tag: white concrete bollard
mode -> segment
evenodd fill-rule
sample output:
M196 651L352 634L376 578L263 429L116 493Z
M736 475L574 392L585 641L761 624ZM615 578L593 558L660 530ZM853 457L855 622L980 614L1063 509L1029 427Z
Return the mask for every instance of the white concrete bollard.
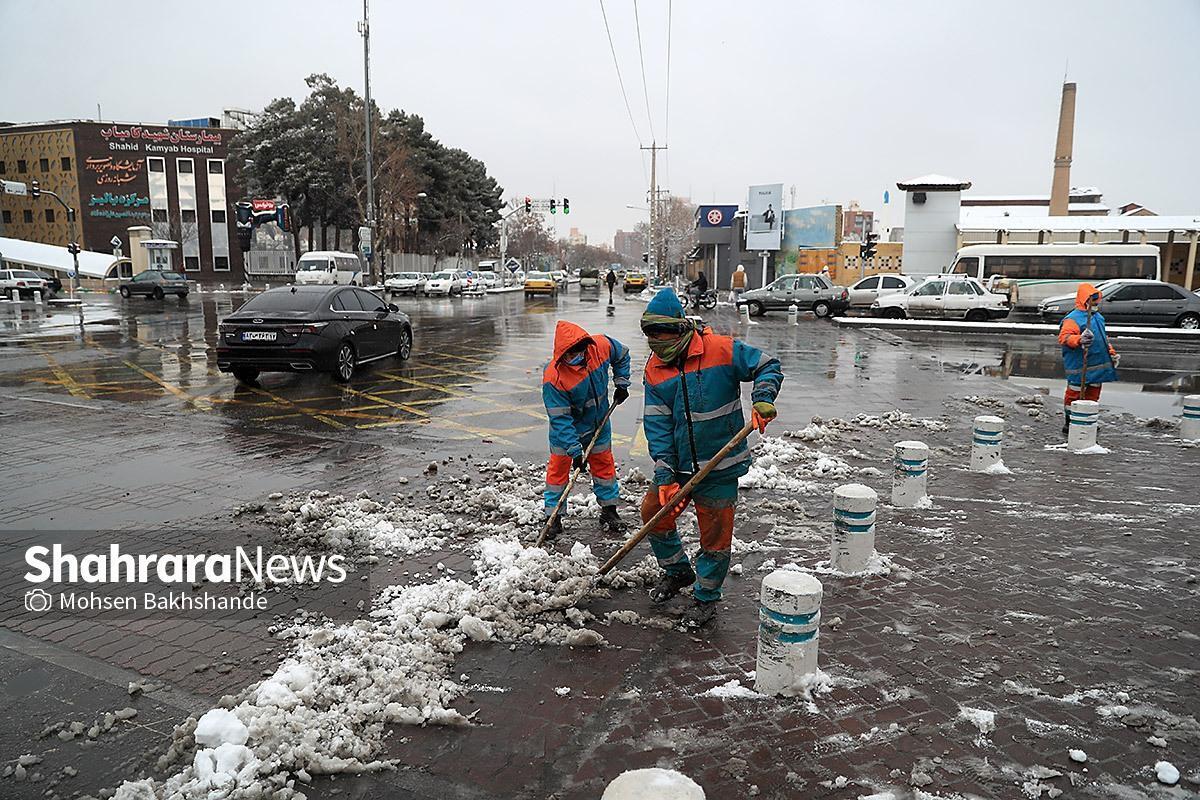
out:
M777 569L764 578L761 587L755 691L770 695L795 695L800 677L817 672L821 598L823 590L822 584L812 575L794 570Z
M705 800L706 796L702 788L687 776L674 770L655 767L631 770L623 773L613 780L604 791L601 800Z
M985 471L994 465L1002 462L1002 446L1005 421L1000 417L988 415L983 415L974 417L970 466L971 471Z
M1200 395L1189 395L1184 397L1180 433L1182 439L1200 439Z
M788 313L788 323L792 325L798 324L798 319L799 311L797 306L794 303L789 306Z
M33 299L36 305L41 305L43 302L43 290L35 290L33 293Z
M910 440L898 442L894 446L894 467L892 489L892 502L893 506L910 508L916 506L927 497L927 480L929 449L925 443Z
M740 321L742 323L750 323L749 305L745 304L738 305Z
M11 302L20 302L20 297L18 289L15 288L11 290Z
M1068 438L1068 449L1075 451L1085 450L1096 445L1100 406L1098 402L1087 400L1076 400L1071 405Z
M865 571L874 552L876 511L878 497L875 491L863 484L847 484L834 489L834 514L830 561L831 567L838 572L851 574Z
M270 285L271 284L267 283L265 285L264 291L269 290L270 290Z

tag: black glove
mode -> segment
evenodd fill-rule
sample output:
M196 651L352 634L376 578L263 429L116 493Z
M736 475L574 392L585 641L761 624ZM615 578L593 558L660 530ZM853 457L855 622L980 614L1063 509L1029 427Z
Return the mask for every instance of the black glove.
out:
M628 388L623 386L617 386L613 395L613 402L617 405L622 404L629 396Z
M573 469L585 472L587 471L587 466L582 454L573 457Z

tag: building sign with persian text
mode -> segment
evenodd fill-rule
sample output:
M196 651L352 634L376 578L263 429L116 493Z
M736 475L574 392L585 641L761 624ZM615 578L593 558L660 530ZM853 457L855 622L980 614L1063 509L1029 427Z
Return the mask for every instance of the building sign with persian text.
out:
M115 125L100 129L99 134L109 151L155 154L216 155L216 149L224 145L222 132L211 132L206 129L182 128L153 128L137 125L125 127Z

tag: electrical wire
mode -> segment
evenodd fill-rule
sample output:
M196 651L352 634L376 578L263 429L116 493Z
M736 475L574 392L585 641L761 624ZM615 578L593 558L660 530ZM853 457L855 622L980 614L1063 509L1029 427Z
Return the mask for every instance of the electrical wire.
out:
M651 133L652 141L657 139L654 132L652 115L650 109L642 43L642 39L640 31L640 21L637 4L637 0L633 0L633 5L635 16L635 23L637 34L637 38L639 58L647 114L649 127Z
M671 67L671 44L672 22L672 10L673 0L668 0L667 52L666 67L665 118L665 124L664 145L669 145L669 128L670 118L669 114Z
M631 107L623 81L607 17L604 6L604 0L599 0L599 3L608 39L619 84L623 97L625 106L639 146L642 147L642 141L632 112Z

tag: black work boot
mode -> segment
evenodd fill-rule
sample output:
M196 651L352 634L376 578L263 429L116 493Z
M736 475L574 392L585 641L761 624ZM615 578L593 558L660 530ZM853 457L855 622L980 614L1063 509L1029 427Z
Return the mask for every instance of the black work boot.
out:
M556 516L550 526L546 533L545 540L547 542L555 540L563 533L563 528L560 516Z
M600 520L600 524L611 532L615 533L620 531L623 527L622 522L618 514L615 506L610 505L601 507Z
M687 572L675 574L664 572L657 583L650 589L649 595L653 603L658 604L664 603L677 595L684 588L692 584L696 578L694 572L689 568Z
M683 614L683 625L688 628L693 629L699 629L711 621L716 611L717 601L703 602L705 601L695 600L692 606Z

